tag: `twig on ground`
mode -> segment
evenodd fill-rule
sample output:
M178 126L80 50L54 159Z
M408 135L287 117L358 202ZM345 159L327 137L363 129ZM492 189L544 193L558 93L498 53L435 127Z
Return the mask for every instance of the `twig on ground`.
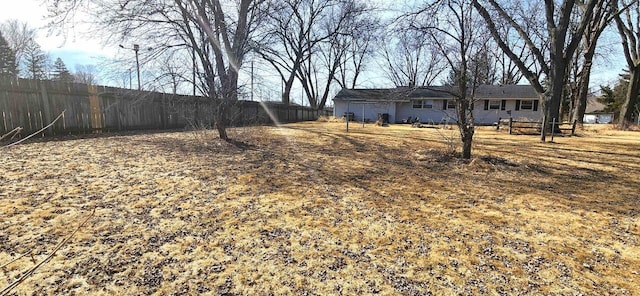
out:
M11 131L5 134L0 137L0 141L4 140L4 139L9 137L10 135L11 137L11 139L17 135L21 132L23 128L21 127L16 127ZM12 135L13 133L13 136L11 136Z
M3 147L0 147L0 149L5 148L7 148L18 144L42 132L53 125L56 122L63 116L66 110L63 110L52 122L38 131L33 133L30 135L16 142L15 142Z
M29 250L29 251L13 259L7 263L3 264L0 268L1 269L7 266L23 257L27 255L32 254L32 251L34 250Z
M84 221L68 236L57 245L49 255L37 264L27 271L18 279L0 291L0 295L2 296L9 295L7 294L21 283L28 277L34 273L38 268L48 262L62 246L66 244L88 221L92 218L95 213L95 207L90 215L86 217Z

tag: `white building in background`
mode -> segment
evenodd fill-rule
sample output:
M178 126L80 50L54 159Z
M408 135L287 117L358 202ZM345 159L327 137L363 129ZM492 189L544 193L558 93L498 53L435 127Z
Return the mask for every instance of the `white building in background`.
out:
M592 96L587 98L587 104L583 120L584 124L604 124L613 123L614 117L614 113L610 112L603 112L606 106L598 101L597 98Z
M389 89L342 89L334 98L334 117L343 117L349 113L357 121L377 121L379 116L386 119L391 123L397 123L415 120L417 117L421 123L431 123L454 122L456 118L455 101L450 94L454 89L449 86L409 88L404 87ZM523 121L541 121L538 95L530 85L484 85L477 88L474 101L474 118L476 124L493 124L501 118L511 118Z

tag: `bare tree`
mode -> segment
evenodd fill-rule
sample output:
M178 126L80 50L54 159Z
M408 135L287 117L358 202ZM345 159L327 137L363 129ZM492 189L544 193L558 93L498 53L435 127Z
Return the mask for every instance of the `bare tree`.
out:
M74 81L79 83L83 83L89 85L95 85L97 82L97 70L95 65L85 64L86 65L75 64L75 72L73 73Z
M42 50L39 44L32 40L31 41L24 51L24 63L23 65L25 77L32 79L46 79L48 76L49 58L47 54Z
M438 50L431 42L415 32L406 30L399 28L396 32L398 33L397 37L391 37L387 39L381 50L382 59L387 77L397 86L407 86L412 87L433 85L434 81L443 73L446 68L445 62L440 55Z
M284 84L282 95L282 101L285 105L289 105L291 92L298 70L306 60L310 58L310 53L317 44L330 36L320 35L315 25L321 20L329 9L337 5L337 1L329 0L285 0L275 4L272 8L264 27L264 33L261 40L254 45L257 49L258 54L276 70Z
M361 31L366 27L369 27L369 22L366 20L368 8L364 2L350 0L345 1L340 1L337 6L327 12L323 20L316 24L321 36L327 36L329 37L320 41L315 48L310 47L306 61L302 63L295 74L296 77L301 84L311 106L317 109L323 109L328 99L332 84L336 79L336 75L343 61L349 53L349 46L353 41L354 34ZM358 65L361 69L362 64Z
M345 61L349 53L347 45L352 44L353 36L364 31L358 27L369 25L361 16L369 9L364 1L350 0L286 0L275 2L269 14L268 20L263 28L262 39L256 42L254 46L261 57L275 69L283 83L282 102L287 105L290 100L291 90L295 81L299 81L312 107L323 108L328 97L330 84L334 82L339 69L344 69L346 75ZM362 59L356 63L358 74L362 67Z
M559 118L560 106L564 94L563 89L566 83L568 70L572 59L587 29L596 16L594 12L608 5L608 0L586 0L581 7L582 13L578 14L572 13L577 9L578 1L570 0L564 0L558 5L557 1L545 0L543 5L545 20L545 31L529 32L524 28L527 24L527 18L518 19L508 5L525 5L521 2L499 3L495 0L473 0L473 5L486 22L491 33L500 48L515 62L522 73L539 95L543 106L542 124L546 127L551 118ZM505 43L505 37L498 29L496 20L500 20L512 27L526 44L531 53L536 65L541 69L541 74L537 73ZM549 48L547 50L534 40L540 38L548 40ZM541 140L546 141L547 128L541 130ZM571 25L575 25L575 30L571 30Z
M213 104L214 122L221 139L228 140L226 129L229 106L237 101L238 89L238 73L248 49L248 42L258 20L265 14L260 8L267 1L253 0L223 1L217 0L204 1L196 0L133 0L124 2L113 0L106 1L98 0L49 0L52 24L63 29L71 16L81 9L90 14L94 25L99 32L107 33L107 39L123 42L148 42L154 49L149 58L164 50L181 48L193 54L193 59L198 61L200 71L200 87Z
M623 7L627 8L624 12L615 14L615 19L618 30L622 40L622 45L624 54L629 70L629 82L626 97L620 108L620 115L618 119L619 123L623 128L633 118L634 107L638 101L638 97L640 94L640 42L637 41L640 39L640 5L637 1L625 0L620 0Z
M13 19L0 23L0 30L7 41L15 56L16 65L19 70L24 64L23 56L25 52L35 38L36 37L36 33L35 29L31 28L26 22L22 22L18 20Z
M358 80L366 67L370 59L374 57L375 51L378 46L376 43L381 40L380 35L382 31L382 22L380 18L373 15L373 13L369 13L353 21L359 23L352 25L348 25L352 30L348 35L339 35L338 39L342 39L341 43L345 51L339 64L337 73L335 79L340 87L354 89L358 84Z
M576 66L574 71L575 85L571 100L571 117L582 126L584 114L586 109L587 98L589 94L589 86L593 62L596 52L598 40L604 31L614 19L614 15L617 14L617 0L612 0L602 6L596 6L593 12L594 16L587 25L587 27L583 35L581 44L574 56ZM583 3L578 3L578 13L585 13L586 5Z
M486 58L485 41L489 39L488 33L485 29L479 17L472 8L471 0L442 0L435 2L427 3L407 15L408 28L424 35L436 47L451 73L451 87L445 88L433 88L433 90L444 92L451 96L456 104L456 120L462 143L462 157L466 159L471 158L472 150L472 145L475 128L473 109L476 88L485 78L481 73L482 59Z
M184 65L190 63L190 57L181 56L179 52L169 52L160 59L158 59L160 62L157 68L160 73L155 77L154 81L162 88L169 86L172 94L177 94L182 85L187 83L190 81L191 69L185 68Z
M487 48L492 57L495 73L495 78L497 84L504 85L518 84L524 77L522 73L518 67L500 48L493 40L490 41L488 41ZM505 36L505 42L522 61L529 61L528 67L532 66L531 54L527 47L517 35L512 33L513 30L507 26L503 26L499 29L504 30L500 35Z
M549 45L549 40L540 32L544 32L545 24L544 15L539 12L544 10L540 1L530 1L510 7L514 20L521 24L520 30L530 37L528 42L521 38L519 33L507 20L496 18L497 29L502 40L516 57L518 61L522 61L526 68L540 76L543 75L541 66L536 62L534 53L528 45L528 43L532 43L544 54L548 53ZM501 73L500 78L500 84L517 84L524 78L524 74L520 70L517 63L512 59L500 47L495 40L487 46L494 48L494 53L496 57L497 67Z

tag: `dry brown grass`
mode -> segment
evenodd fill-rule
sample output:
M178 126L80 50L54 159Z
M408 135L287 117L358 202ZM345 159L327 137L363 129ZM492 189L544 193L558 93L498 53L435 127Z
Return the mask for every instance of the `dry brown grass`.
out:
M344 122L344 118L337 118L333 116L320 116L317 120L317 122Z
M576 137L557 137L554 143L540 143L536 136L510 136L487 128L477 131L474 148L475 158L470 162L449 158L446 131L397 125L386 127L351 125L351 133L345 133L343 123L312 122L275 127L248 128L232 131L232 136L244 143L233 145L212 140L214 134L174 133L123 136L33 143L0 151L0 266L32 249L37 260L43 258L95 208L95 217L44 266L14 291L18 294L95 294L99 295L146 294L234 294L247 295L318 294L439 294L535 294L640 295L640 133L587 127ZM0 270L0 289L34 264L28 255Z

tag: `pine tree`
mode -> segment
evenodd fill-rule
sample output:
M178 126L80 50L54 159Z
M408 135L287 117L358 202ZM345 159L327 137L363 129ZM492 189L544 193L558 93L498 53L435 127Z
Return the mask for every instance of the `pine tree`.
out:
M26 48L24 55L24 59L26 71L27 78L36 79L46 79L47 77L46 73L47 59L47 55L41 49L39 45L33 40Z
M624 69L623 73L619 74L620 79L618 81L614 86L601 86L601 90L602 94L598 101L606 106L603 111L608 112L613 112L615 118L619 118L620 114L620 109L626 98L628 88L630 80L630 74L628 69ZM640 109L640 100L636 100L639 102L634 105L629 107L635 110Z
M73 81L73 77L69 70L67 68L62 59L58 57L54 63L53 65L52 76L52 80L54 80L66 82L71 82Z
M0 76L8 76L15 77L17 74L17 70L15 58L15 55L13 51L10 47L6 39L3 36L1 31L0 34Z

